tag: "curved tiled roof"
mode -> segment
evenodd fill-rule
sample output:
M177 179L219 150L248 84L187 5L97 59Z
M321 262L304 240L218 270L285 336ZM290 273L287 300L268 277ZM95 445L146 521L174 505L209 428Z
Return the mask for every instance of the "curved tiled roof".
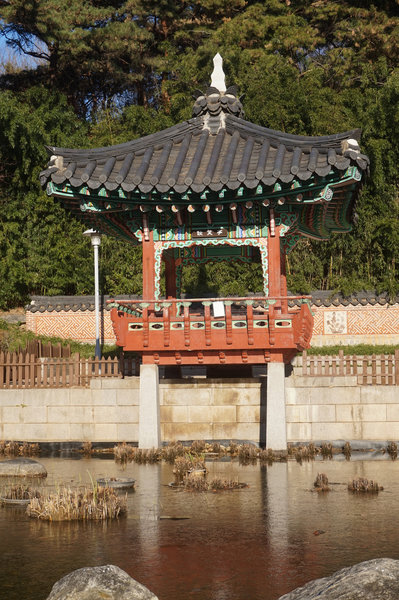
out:
M356 292L349 296L345 296L329 291L315 291L311 293L311 303L313 307L334 307L366 305L376 305L383 306L399 304L399 295L392 298L386 293L379 294L375 292L371 291ZM26 306L26 311L31 313L40 312L58 312L94 311L95 307L94 302L94 296L33 296L30 304ZM126 295L113 297L116 300L125 300L140 299L135 295ZM105 295L102 300L103 309L110 310L106 303L111 297ZM300 305L301 301L296 299L288 302L290 307ZM257 296L264 295L260 292Z
M289 134L273 130L248 122L241 117L241 104L230 88L225 94L211 88L208 93L198 97L194 106L196 117L157 133L122 144L103 148L83 150L53 147L47 148L51 158L47 168L39 174L42 186L50 182L59 185L69 185L80 190L83 186L94 191L102 187L111 192L119 188L126 193L137 191L146 194L157 192L161 194L175 193L181 195L190 190L195 193L201 193L207 189L217 192L223 189L236 190L243 185L250 190L260 185L272 186L278 182L287 184L295 180L302 182L309 180L313 175L326 176L332 168L343 174L349 166L356 166L363 171L368 168L368 158L360 153L357 141L360 137L360 130L319 137L309 137Z

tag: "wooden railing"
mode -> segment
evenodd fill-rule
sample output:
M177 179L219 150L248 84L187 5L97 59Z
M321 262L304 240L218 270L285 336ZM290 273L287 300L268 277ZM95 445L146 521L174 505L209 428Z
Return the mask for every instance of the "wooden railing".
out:
M344 351L339 351L338 355L331 356L317 355L308 355L306 350L298 360L299 366L299 372L304 376L315 376L319 377L338 376L356 376L359 385L399 385L399 349L393 354L369 355L344 355Z
M102 377L122 377L126 375L135 375L137 371L136 359L131 358L97 358L89 359L81 358L78 353L68 358L39 358L32 354L21 352L8 353L0 352L0 389L39 388L89 387L91 379Z
M311 297L303 296L286 296L276 297L252 296L251 297L203 298L152 300L145 302L141 300L111 300L107 303L111 309L111 317L118 344L127 350L136 352L191 351L201 352L205 350L215 351L278 348L283 336L282 349L306 348L309 344L313 325L313 320L308 304ZM298 301L301 307L296 306L291 310L288 306L289 301Z

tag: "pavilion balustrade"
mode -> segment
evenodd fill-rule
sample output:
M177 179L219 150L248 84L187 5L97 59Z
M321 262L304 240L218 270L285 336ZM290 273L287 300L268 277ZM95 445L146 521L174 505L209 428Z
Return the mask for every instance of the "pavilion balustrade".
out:
M206 350L256 349L273 348L285 339L289 347L306 345L306 340L310 340L313 320L309 306L309 296L283 296L277 297L251 296L249 297L228 297L152 300L145 302L141 300L110 301L112 308L111 314L119 343L127 349L141 351L187 350L200 352ZM290 309L287 303L300 300L301 306Z

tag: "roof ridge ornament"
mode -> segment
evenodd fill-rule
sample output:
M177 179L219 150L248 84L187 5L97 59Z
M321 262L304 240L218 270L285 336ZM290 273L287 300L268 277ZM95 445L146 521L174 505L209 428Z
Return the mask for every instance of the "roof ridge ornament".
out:
M218 52L213 59L214 69L211 76L211 87L215 88L222 93L226 92L225 75L223 69L223 58Z
M233 85L226 88L225 81L225 74L223 70L223 59L218 52L213 59L214 67L211 77L211 83L205 93L198 90L194 93L195 101L193 108L192 117L204 116L204 129L208 129L212 134L216 134L221 128L225 128L225 117L229 114L240 118L244 118L244 113L240 98L237 97L237 87Z

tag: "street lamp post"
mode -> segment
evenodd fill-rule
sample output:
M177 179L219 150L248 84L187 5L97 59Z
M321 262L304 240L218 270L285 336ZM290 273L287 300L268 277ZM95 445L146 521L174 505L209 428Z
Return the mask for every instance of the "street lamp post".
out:
M87 230L82 234L90 238L93 247L94 253L94 268L95 290L95 336L96 340L95 347L95 354L96 358L101 358L100 339L100 322L99 299L99 247L101 243L101 234L95 230L91 229L92 230Z

